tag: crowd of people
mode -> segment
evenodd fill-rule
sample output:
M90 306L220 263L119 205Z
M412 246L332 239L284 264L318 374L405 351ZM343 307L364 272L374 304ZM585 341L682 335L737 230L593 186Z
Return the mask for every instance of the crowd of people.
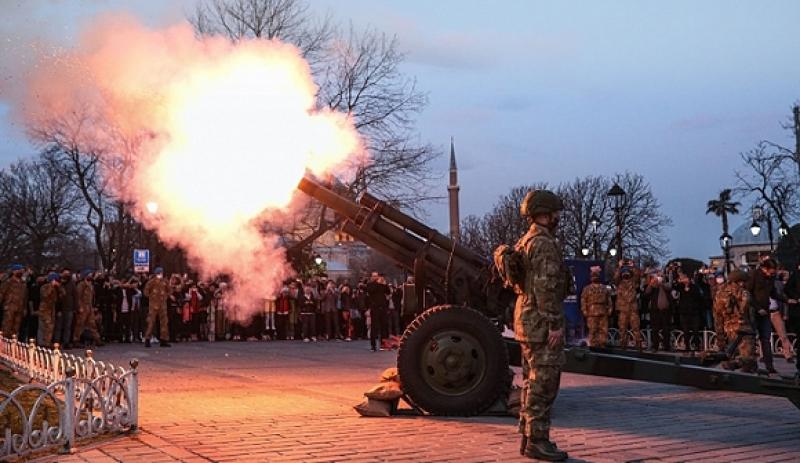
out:
M584 288L581 295L581 308L587 327L589 344L595 347L605 347L608 340L608 326L619 327L621 347L629 347L628 331L632 331L634 347L641 348L640 328L649 328L651 332L651 349L668 351L678 347L687 350L700 350L704 348L701 334L703 330L714 332L718 350L747 347L749 336L757 336L765 368L770 372L775 372L771 342L773 331L783 346L783 356L791 363L795 356L789 333L800 333L800 267L791 272L770 256L761 260L756 268L751 270L735 270L726 275L720 270L704 266L691 272L684 270L679 262L674 262L664 268L639 270L630 260L621 261L609 282L601 282L601 268L592 268L592 283ZM682 334L677 343L673 343L672 330L679 330ZM751 364L744 369L754 369Z
M223 277L207 281L195 281L187 275L173 274L167 278L161 268L156 268L152 275L143 274L119 278L100 272L84 270L76 274L69 267L39 275L20 265L12 265L0 283L0 303L2 307L2 333L7 337L14 335L23 340L35 339L38 345L51 347L58 343L62 349L81 346L100 346L107 342L143 343L149 348L157 333L160 346L167 347L174 342L232 340L301 340L305 342L369 339L372 351L387 348L389 338L401 335L406 326L400 314L405 292L403 284L388 284L383 276L376 273L353 284L348 281L335 282L322 275L306 279L287 280L275 294L267 295L253 307L240 307L227 303L225 296L231 284ZM414 297L406 296L406 303Z

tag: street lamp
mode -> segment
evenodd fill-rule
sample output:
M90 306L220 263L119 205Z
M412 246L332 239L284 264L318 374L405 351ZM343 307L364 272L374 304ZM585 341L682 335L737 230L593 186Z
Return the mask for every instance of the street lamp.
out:
M784 222L782 222L779 228L779 235L782 237L787 237L789 233L789 229L788 225Z
M617 250L616 248L610 248L609 250L609 254L611 257L615 257L616 256L618 251Z
M590 224L592 228L592 250L593 257L596 261L599 253L597 237L598 235L598 228L600 223L600 219L593 213L590 219Z
M754 237L759 235L761 230L761 228L757 221L754 220L750 228L751 233Z
M626 193L616 182L606 195L611 199L615 216L616 226L615 247L617 252L622 256L622 219L621 215L623 206L624 206ZM615 253L612 257L616 255Z
M589 253L590 253L590 249L588 247L584 247L581 249L581 253L584 257L588 257Z
M724 252L725 266L724 272L727 277L730 267L730 250L732 243L732 238L729 234L725 233L720 236L720 246Z
M314 261L317 266L319 266L323 263L323 259L321 255L317 254L314 258Z

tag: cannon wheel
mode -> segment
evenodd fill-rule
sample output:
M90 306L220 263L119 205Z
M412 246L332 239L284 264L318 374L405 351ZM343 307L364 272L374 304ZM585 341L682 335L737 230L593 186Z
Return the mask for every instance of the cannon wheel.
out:
M443 305L430 308L415 319L406 330L401 341L398 356L398 372L404 393L418 407L432 414L441 415L469 416L481 413L493 405L498 398L507 396L512 377L509 371L508 352L498 330L487 317L475 310L459 306Z

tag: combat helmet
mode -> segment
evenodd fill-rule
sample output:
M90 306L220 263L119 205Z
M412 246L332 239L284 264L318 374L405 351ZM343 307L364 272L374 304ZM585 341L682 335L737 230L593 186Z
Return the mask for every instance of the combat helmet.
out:
M734 270L729 274L728 281L734 283L739 282L743 282L748 280L748 274L741 270Z
M521 203L520 210L522 215L532 217L539 214L545 214L563 210L563 203L559 196L548 190L534 190L527 193Z

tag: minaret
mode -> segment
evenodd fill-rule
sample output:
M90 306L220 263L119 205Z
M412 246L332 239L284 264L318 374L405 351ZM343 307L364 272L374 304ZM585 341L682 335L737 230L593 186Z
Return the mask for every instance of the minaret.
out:
M459 192L457 168L455 155L453 138L451 136L450 166L449 175L449 184L448 188L449 200L450 234L452 239L456 241L460 241L460 225L459 202Z

